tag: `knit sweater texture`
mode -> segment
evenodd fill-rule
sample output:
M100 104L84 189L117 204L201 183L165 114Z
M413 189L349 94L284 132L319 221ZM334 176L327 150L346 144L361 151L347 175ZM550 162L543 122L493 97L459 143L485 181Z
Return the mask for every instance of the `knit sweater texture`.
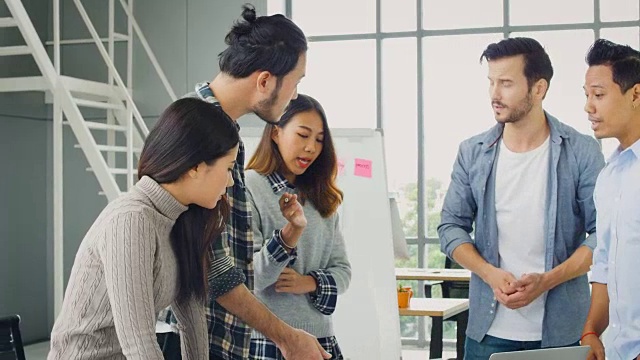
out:
M252 206L252 226L254 233L254 246L256 251L254 255L255 277L255 295L275 314L289 325L306 331L319 338L335 336L331 315L324 315L314 307L309 294L278 293L275 289L275 284L282 270L288 266L303 275L315 270L323 270L330 274L335 281L338 295L344 293L348 288L351 278L351 268L349 262L337 212L324 219L309 200L303 206L307 224L297 244L295 261L290 266L290 259L278 262L268 250L266 244L270 241L275 241L272 237L275 230L283 228L288 222L281 213L278 201L285 190L275 192L267 178L250 169L246 174L246 181L250 202ZM264 334L254 331L252 337L264 338Z
M145 176L129 191L107 205L86 234L78 250L67 286L61 311L55 323L51 336L51 349L47 360L92 359L143 359L164 360L156 339L155 330L156 317L159 311L171 304L178 319L181 334L183 359L208 359L208 341L206 319L202 302L192 299L185 302L176 302L178 283L178 264L170 242L170 233L176 219L188 209L151 178Z

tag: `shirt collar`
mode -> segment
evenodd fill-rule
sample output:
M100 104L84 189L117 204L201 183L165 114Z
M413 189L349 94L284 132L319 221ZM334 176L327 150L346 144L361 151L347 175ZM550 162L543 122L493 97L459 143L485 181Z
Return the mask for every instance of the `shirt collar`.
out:
M150 177L145 175L135 186L135 187L148 196L148 197L160 213L174 221L184 212L189 208L187 206L183 205L158 183Z
M287 179L283 177L280 173L274 172L266 176L273 191L276 194L286 189L295 190L295 186L289 183Z
M633 152L636 157L636 158L640 159L640 139L633 144L629 147L629 150Z
M554 143L560 143L563 137L568 139L569 135L565 129L561 125L560 121L549 113L544 110L544 114L550 129L550 141ZM488 150L495 145L498 144L503 134L504 128L504 124L497 124L487 132L484 137L479 140L485 146L483 146L485 150Z
M195 84L195 92L199 98L205 101L221 107L221 105L215 96L213 92L210 87L210 82L203 82ZM240 131L240 126L237 121L232 121L235 125L237 130ZM231 119L225 112L225 115ZM224 108L223 111L224 113Z
M611 156L608 158L607 163L610 163L618 158L624 153L630 153L634 155L636 159L640 159L640 139L624 150L621 150L620 146L618 146Z

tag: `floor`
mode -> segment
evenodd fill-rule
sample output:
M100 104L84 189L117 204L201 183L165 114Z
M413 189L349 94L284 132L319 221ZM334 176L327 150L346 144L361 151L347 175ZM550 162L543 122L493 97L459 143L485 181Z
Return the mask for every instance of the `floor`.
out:
M41 343L34 344L25 347L25 355L27 360L45 360L48 352L49 346L49 342L43 342ZM421 349L403 348L402 353L402 360L423 360L428 359L428 349ZM446 350L443 354L443 359L455 358L455 352L447 352Z
M31 345L25 347L25 354L26 360L46 360L49 348L49 342L43 342Z

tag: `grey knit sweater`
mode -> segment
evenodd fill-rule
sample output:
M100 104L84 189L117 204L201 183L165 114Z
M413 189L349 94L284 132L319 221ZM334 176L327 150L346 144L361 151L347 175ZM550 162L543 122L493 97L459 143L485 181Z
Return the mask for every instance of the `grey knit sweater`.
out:
M255 295L273 312L281 319L293 327L302 329L319 338L334 336L331 315L325 315L317 309L323 305L315 303L309 294L303 295L275 292L275 283L282 270L289 265L292 258L287 256L275 258L267 245L274 240L273 236L274 230L282 229L287 223L279 208L278 200L285 191L292 193L291 189L274 189L268 178L250 170L246 172L246 182L250 203L252 207L252 224L256 251L253 256L255 269ZM327 291L334 291L333 296L345 292L349 285L351 277L351 268L348 260L337 214L324 219L309 201L303 207L307 221L307 225L299 240L296 250L297 256L291 268L304 275L314 271L322 271L335 280L335 286ZM253 337L263 338L263 334L253 331ZM276 250L281 256L285 249L281 248ZM334 311L330 309L327 313Z
M170 232L177 218L187 209L151 178L143 177L132 190L107 205L86 234L78 250L66 290L64 302L51 334L51 348L48 360L91 359L163 359L155 334L156 313L171 304L180 323L183 359L208 359L208 342L206 320L203 304L196 301L178 303L174 301L177 293L177 262L169 240Z

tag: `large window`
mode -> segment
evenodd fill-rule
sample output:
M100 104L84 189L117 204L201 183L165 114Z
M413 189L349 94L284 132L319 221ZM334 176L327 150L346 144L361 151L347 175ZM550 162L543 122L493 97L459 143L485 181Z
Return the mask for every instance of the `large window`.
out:
M586 134L592 135L584 110L584 57L590 44L597 38L605 38L637 48L640 44L640 8L638 0L542 0L534 1L512 0L394 0L312 1L268 0L269 11L287 14L306 32L310 42L307 77L301 84L300 91L314 95L325 107L332 127L378 127L384 130L389 190L398 200L411 259L398 261L396 266L443 267L445 257L440 253L436 230L444 196L448 188L451 169L460 141L495 125L489 101L486 64L480 64L479 58L486 45L506 37L525 36L535 38L544 45L556 71L543 107L562 121ZM424 344L428 337L424 320L402 318L402 336L413 339L404 343ZM617 146L616 140L605 140L601 142L606 158ZM454 337L453 331L449 328L447 336Z

